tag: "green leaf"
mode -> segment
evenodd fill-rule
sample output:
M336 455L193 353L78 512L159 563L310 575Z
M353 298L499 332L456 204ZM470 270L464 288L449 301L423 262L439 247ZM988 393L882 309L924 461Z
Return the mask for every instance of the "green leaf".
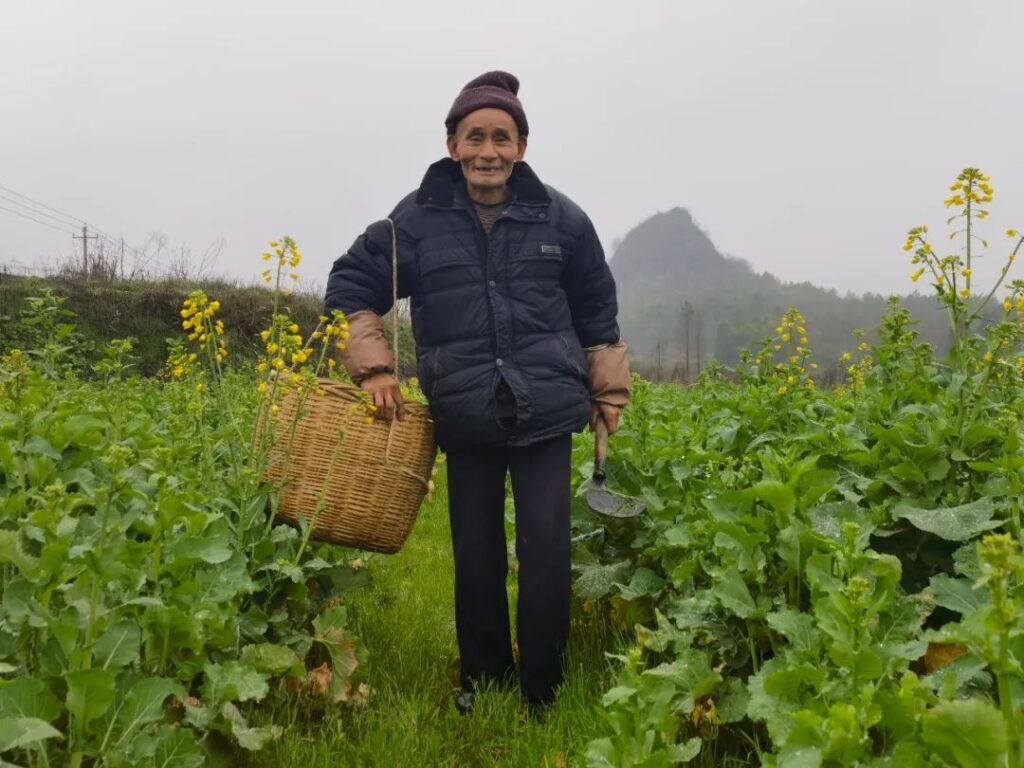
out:
M153 762L154 766L164 766L176 768L203 768L207 763L206 755L196 740L195 732L189 728L162 726L153 737L156 741ZM136 736L136 741L149 734L144 732Z
M977 699L966 699L944 702L939 704L923 715L922 740L940 757L961 768L989 768L1003 764L1007 747L1007 735L1001 713L992 705Z
M103 433L108 423L86 414L76 414L66 418L61 424L64 440L64 447L71 443L88 446L97 446L103 439Z
M718 713L721 723L731 723L743 721L750 699L750 693L742 680L736 677L729 677L723 685L719 695L718 706Z
M11 563L30 579L37 573L38 560L25 552L19 542L19 535L17 531L11 530L0 530L0 563Z
M822 764L822 753L819 748L811 746L802 746L793 748L785 748L779 753L778 760L778 768L819 768Z
M637 693L636 688L624 686L616 686L606 692L602 699L602 705L607 708L612 706L619 702L633 697Z
M101 716L107 711L113 701L115 692L114 677L110 672L100 669L86 669L67 673L65 677L68 687L66 705L73 718L79 723L84 725Z
M585 756L587 768L613 768L617 765L616 758L616 751L611 738L605 737L604 738L596 739L588 743Z
M703 503L715 519L722 521L734 521L744 515L749 513L753 505L753 497L749 491L725 491L709 498L704 498Z
M929 584L930 590L937 605L967 616L988 601L988 592L984 589L974 589L972 583L966 579L957 579L945 574L939 574L932 577Z
M203 697L219 704L226 702L260 700L265 697L269 689L265 676L252 668L235 661L230 661L223 664L207 663L204 668L205 684Z
M620 587L620 596L626 600L634 600L652 595L658 592L664 587L665 581L650 569L645 567L640 567L633 574L628 585Z
M95 665L104 669L118 670L131 664L138 658L141 641L141 630L137 623L124 620L109 627L97 640L94 647L94 661Z
M225 703L222 708L221 713L230 726L230 733L242 748L252 751L261 750L270 740L278 738L282 731L281 726L250 727L240 712L233 703Z
M329 698L336 702L342 701L350 688L350 680L359 663L355 646L347 633L347 615L344 606L336 606L321 613L313 622L315 634L314 641L322 645L331 656L331 678L328 691Z
M795 512L796 498L792 489L782 482L771 480L766 480L755 485L750 489L755 497L776 511L788 516Z
M234 551L230 540L225 532L220 532L220 535L206 535L199 537L191 537L182 539L177 542L173 549L174 556L182 560L200 560L212 564L218 564L223 563L229 559Z
M1002 526L1002 521L992 519L996 510L990 497L984 497L973 502L955 507L932 509L925 509L899 503L894 511L896 517L906 519L917 528L951 541L963 541L972 538L985 531Z
M576 596L582 600L597 600L609 594L616 583L622 582L632 566L627 562L619 562L608 565L582 565L578 567L578 575L574 584Z
M42 719L26 717L12 718L0 718L0 753L33 744L51 738L62 738L62 733Z
M299 660L295 652L289 647L270 643L262 643L247 646L242 649L241 659L243 663L259 672L276 676L282 675L295 667Z
M33 718L53 722L59 718L63 710L61 703L42 680L26 677L22 677L9 682L0 689L0 717L9 718Z
M22 448L23 453L31 455L40 455L57 461L61 460L62 454L58 451L43 437L39 435L33 434L27 438Z
M720 569L713 574L714 580L711 588L712 592L724 608L742 618L749 618L757 612L757 606L743 578L737 571L730 569Z
M699 754L702 746L702 741L700 737L693 737L681 744L674 744L667 747L666 751L669 759L675 763L684 763L689 762Z
M175 681L163 678L143 678L134 684L128 692L116 715L113 732L117 738L114 744L116 749L122 746L137 732L144 726L162 719L165 713L164 703L169 696L177 694L180 698L184 696L184 688Z
M814 615L808 613L804 613L792 608L785 608L767 616L767 622L769 626L788 640L792 648L797 651L813 651L819 643L819 635L815 627Z
M843 542L843 523L852 521L858 523L863 530L866 526L870 534L870 524L859 510L856 504L849 501L841 501L817 505L807 510L807 514L814 532L819 535L837 542Z

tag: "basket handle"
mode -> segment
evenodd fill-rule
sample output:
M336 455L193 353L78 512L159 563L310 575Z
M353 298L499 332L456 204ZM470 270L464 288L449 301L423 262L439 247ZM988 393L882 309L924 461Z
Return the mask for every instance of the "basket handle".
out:
M394 360L396 379L399 372L399 324L398 301L398 262L397 239L397 229L393 220L388 216L387 221L391 224L392 234L392 306L391 310L392 318L392 351Z

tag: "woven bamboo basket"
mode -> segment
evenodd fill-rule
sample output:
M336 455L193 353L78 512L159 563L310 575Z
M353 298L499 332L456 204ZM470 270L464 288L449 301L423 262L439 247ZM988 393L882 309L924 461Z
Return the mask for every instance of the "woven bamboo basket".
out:
M364 412L356 412L352 407L366 401L356 386L320 377L318 384L324 394L308 393L304 397L295 389L283 398L275 418L274 441L269 448L263 479L280 487L278 517L291 525L310 524L312 539L384 553L397 552L408 537L429 486L436 451L433 438L433 425L427 406L406 402L404 419L388 421L377 419L368 424ZM292 423L300 404L303 411L292 430ZM264 434L258 424L257 434Z

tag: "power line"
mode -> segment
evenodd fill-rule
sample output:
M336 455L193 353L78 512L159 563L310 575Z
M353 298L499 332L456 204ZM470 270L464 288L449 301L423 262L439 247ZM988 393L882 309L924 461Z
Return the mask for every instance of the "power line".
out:
M84 224L85 220L79 218L63 212L53 207L22 194L14 190L0 184L0 189L33 203L55 213L59 214L80 224Z
M66 221L43 211L34 209L22 202L10 198L0 194L0 198L29 211L34 214L47 217L65 226L87 225L86 220L79 218L1 184L0 189L42 208L57 214L71 221ZM97 242L101 239L117 249L121 248L133 255L137 264L141 262L148 265L158 265L155 259L144 254L138 249L123 243L123 239L117 239L95 226L89 226L98 237ZM80 237L74 232L38 219L16 210L0 206L0 210L5 210L21 217L76 237Z
M66 213L54 207L23 194L1 184L0 189L30 202L35 205L58 214L71 221L63 221L57 217L43 211L35 210L19 201L0 194L0 198L26 209L35 214L45 216L67 226L73 226L77 228L81 225L87 224L86 220ZM92 224L91 229L113 244L118 244L118 240Z
M3 210L39 224L72 236L75 234L73 231L62 228L48 222L43 221L27 215L16 210L0 206L0 210Z
M81 225L74 221L70 221L41 210L38 210L14 198L0 194L0 199L20 207L33 214L39 215L55 221L66 226L76 227Z

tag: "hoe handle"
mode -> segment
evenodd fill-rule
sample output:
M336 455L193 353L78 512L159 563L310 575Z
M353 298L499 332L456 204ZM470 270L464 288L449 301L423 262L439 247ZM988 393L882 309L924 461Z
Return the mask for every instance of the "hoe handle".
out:
M594 431L595 433L595 453L593 479L597 481L603 482L605 478L605 462L607 454L609 433L603 418L599 415L596 420Z

